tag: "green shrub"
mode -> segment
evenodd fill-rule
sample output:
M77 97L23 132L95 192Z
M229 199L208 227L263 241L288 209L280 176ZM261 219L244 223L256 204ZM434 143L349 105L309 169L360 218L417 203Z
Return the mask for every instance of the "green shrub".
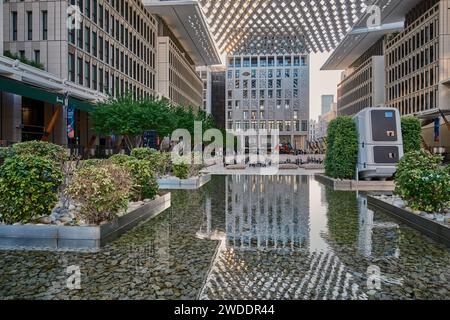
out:
M338 179L352 179L355 175L358 153L358 137L356 125L351 117L343 116L331 121L328 127L327 146L327 152L325 162L325 170L327 176Z
M122 165L129 161L133 159L133 158L127 155L123 154L117 154L112 156L108 159L113 163L118 165Z
M105 162L95 166L86 166L82 167L76 171L71 182L65 191L67 195L79 203L81 206L80 216L89 223L94 224L99 224L103 222L110 221L117 217L120 212L126 210L131 187L131 178L129 173L125 169L118 165L111 163Z
M180 179L188 179L189 175L189 165L185 163L181 162L183 163L172 164L174 165L172 167L174 176Z
M149 160L156 175L161 176L168 174L171 170L172 163L171 154L170 152L159 152L152 154Z
M27 223L44 215L49 215L58 200L57 196L58 188L64 179L61 170L55 166L53 162L46 158L32 155L17 155L6 159L4 165L0 167L0 212L1 216L0 220L8 224L17 223L15 222Z
M149 160L151 156L157 153L158 153L158 151L154 149L148 148L136 148L131 151L131 156L139 160Z
M420 121L416 118L412 116L401 117L401 124L403 140L404 150L405 154L412 151L419 151L421 148L421 125Z
M46 158L57 163L62 163L68 159L67 153L63 147L51 143L40 141L26 141L28 142L23 142L12 145L11 150L12 154L17 155L32 155Z
M438 212L447 207L450 203L450 171L448 167L442 168L439 166L442 160L441 156L433 155L425 151L414 151L408 153L400 160L395 178L396 186L395 193L402 197L412 209L428 212Z
M4 56L8 57L12 59L18 60L21 62L37 68L43 70L45 69L43 64L34 60L30 60L25 57L22 57L16 53L12 53L11 51L7 50L5 51L4 52Z
M123 166L131 175L132 181L132 186L130 194L130 198L134 201L140 201L146 199L153 199L158 191L158 184L151 166L149 161L143 160L132 159L124 163Z
M89 160L85 160L80 163L80 167L95 166L101 165L109 161L110 160L100 159L87 159Z

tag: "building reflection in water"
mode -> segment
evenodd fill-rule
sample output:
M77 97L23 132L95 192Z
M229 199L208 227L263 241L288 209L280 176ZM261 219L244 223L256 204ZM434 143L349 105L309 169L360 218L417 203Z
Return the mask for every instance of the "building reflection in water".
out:
M308 246L309 232L309 179L305 176L227 176L226 181L226 244L228 248L235 248L241 250L293 250L304 249Z
M221 240L204 285L198 296L202 299L368 299L367 284L368 271L375 260L399 257L398 240L400 229L397 224L383 221L368 208L366 197L352 192L337 192L325 187L311 177L305 176L226 176L225 181L225 227L219 228L212 220L210 195L205 204L205 215L206 219L197 235L202 238ZM399 284L400 280L381 276L382 284Z

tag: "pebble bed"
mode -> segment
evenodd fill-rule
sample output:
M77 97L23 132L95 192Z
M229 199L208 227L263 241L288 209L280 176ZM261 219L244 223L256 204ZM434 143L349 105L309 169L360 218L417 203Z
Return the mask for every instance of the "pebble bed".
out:
M139 226L103 248L100 252L78 252L0 251L0 299L99 299L103 300L118 299L373 299L450 299L450 249L437 243L379 211L372 212L373 217L370 232L364 232L360 203L355 193L334 191L321 185L310 176L298 181L300 190L309 190L309 199L300 209L310 217L306 241L302 246L289 248L289 243L278 249L260 248L251 241L246 248L231 242L227 236L227 216L226 189L231 186L225 182L225 177L214 176L212 181L199 190L172 190L172 207L154 219ZM81 276L78 289L73 287L70 270L80 267ZM239 185L249 181L239 179ZM373 278L373 271L381 277ZM241 199L249 199L245 193ZM216 237L207 237L213 233ZM254 227L254 220L249 227Z

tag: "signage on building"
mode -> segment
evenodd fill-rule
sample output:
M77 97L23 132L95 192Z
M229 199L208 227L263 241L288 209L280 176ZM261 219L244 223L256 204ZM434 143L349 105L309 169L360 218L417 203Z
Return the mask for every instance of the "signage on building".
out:
M67 134L68 138L73 139L75 136L75 127L74 129L75 123L75 108L74 106L69 104L67 110Z

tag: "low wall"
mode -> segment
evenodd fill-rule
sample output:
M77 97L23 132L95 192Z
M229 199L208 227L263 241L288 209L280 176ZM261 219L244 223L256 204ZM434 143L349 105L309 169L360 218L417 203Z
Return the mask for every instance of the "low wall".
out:
M446 245L450 247L450 227L442 223L437 222L424 217L413 213L382 200L376 198L372 196L367 196L368 204L381 209L386 212L395 217L399 219L413 228L419 231L433 239Z
M206 174L208 175L204 175L187 179L169 178L162 179L158 179L159 189L164 190L189 190L196 189L200 188L211 180L211 174Z
M98 250L107 243L114 240L140 223L156 216L167 209L171 206L171 194L167 193L163 195L135 210L106 224L99 226L67 226L45 225L0 225L0 249L10 249L15 248L41 250Z
M341 180L335 179L328 177L323 174L315 174L315 179L321 183L330 187L337 191L395 191L395 185L394 181L367 181L345 180Z

